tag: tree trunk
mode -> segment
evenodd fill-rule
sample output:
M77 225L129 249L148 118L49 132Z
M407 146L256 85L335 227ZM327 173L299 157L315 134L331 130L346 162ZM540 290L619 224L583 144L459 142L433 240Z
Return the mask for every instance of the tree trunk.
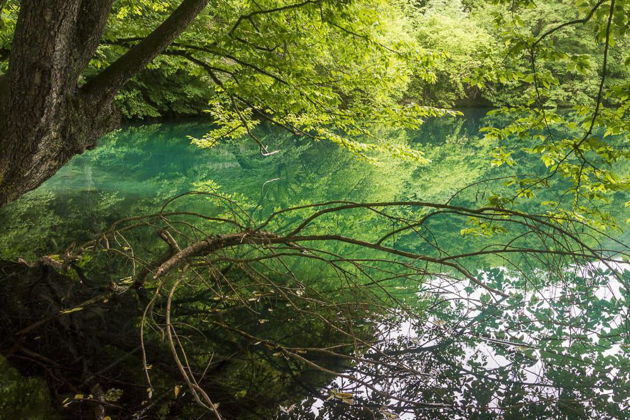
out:
M6 77L3 99L0 138L0 206L13 200L25 192L35 188L51 176L74 155L94 145L96 138L117 126L118 119L111 105L111 99L100 104L91 103L77 92L78 79L97 46L110 10L113 0L23 0L12 46L9 70Z
M6 76L0 77L0 207L16 199L26 192L35 188L49 178L72 157L94 146L99 138L119 125L119 114L113 105L113 98L123 84L140 71L175 39L205 7L209 0L186 0L157 28L145 39L82 88L78 86L79 79L97 48L114 0L22 0L10 56L9 70Z

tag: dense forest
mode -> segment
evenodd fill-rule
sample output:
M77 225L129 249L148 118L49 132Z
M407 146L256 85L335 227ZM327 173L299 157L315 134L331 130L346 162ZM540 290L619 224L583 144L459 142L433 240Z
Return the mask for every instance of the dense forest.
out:
M625 419L630 402L630 316L630 0L0 0L0 365L0 419L461 419Z

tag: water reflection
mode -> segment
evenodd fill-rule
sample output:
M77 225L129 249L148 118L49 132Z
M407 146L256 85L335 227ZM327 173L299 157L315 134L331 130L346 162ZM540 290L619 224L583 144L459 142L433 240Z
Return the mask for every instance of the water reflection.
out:
M406 275L407 265L388 272L380 265L362 265L375 255L344 243L327 243L319 252L294 246L228 252L195 267L196 279L177 297L172 314L208 389L227 415L236 418L444 418L623 418L630 401L628 386L628 264L576 265L553 255L545 259L500 253L518 248L536 250L537 244L560 246L555 232L532 232L532 226L515 224L486 236L468 215L435 214L418 229L407 229L391 235L411 219L426 216L417 209L401 208L389 212L386 222L373 212L334 214L311 227L309 233L343 233L358 239L384 237L383 246L436 259L482 250L488 252L456 260L483 283L508 295L499 297L433 265ZM507 171L489 166L488 146L479 141L480 114L465 118L434 120L405 139L421 146L433 163L423 167L386 158L381 165L369 165L330 144L309 142L269 129L259 136L280 153L263 158L256 145L246 142L225 144L205 152L190 145L185 136L202 134L208 126L203 123L154 125L128 128L104 140L100 147L76 158L40 188L0 211L0 258L34 257L45 254L61 254L75 243L90 240L120 218L154 213L166 199L190 190L223 195L244 210L239 222L254 227L279 208L332 200L377 201L418 200L472 207L486 205L489 196L513 188L502 183ZM155 329L145 334L153 347L163 395L173 395L163 350L165 297L156 300ZM145 230L125 238L137 244L133 258L144 263L165 252L165 243L156 233L173 226L152 220ZM116 283L131 276L127 245L121 244L122 262L97 253L90 262L95 279ZM168 209L234 218L235 213L204 197L173 203ZM390 278L384 290L352 288L364 274ZM539 202L562 194L555 184L534 201L518 203L521 209L544 214ZM306 215L295 211L267 228L280 233L300 223ZM257 261L249 266L240 266L241 260L272 252L289 254L270 266ZM623 248L628 234L616 233L607 238L590 237L588 244L602 242L608 248ZM315 257L336 258L339 254L355 260L334 266ZM141 404L146 398L143 384L126 397ZM195 410L164 398L173 407L191 417ZM194 226L215 234L227 232L203 222ZM157 295L164 284L147 282L146 290ZM191 228L187 240L200 234ZM101 354L103 365L108 366L107 354Z
M359 363L345 373L357 376L358 382L337 377L328 386L329 399L307 399L299 406L285 408L281 418L368 418L371 412L375 417L408 419L419 418L623 418L630 402L628 352L628 283L630 279L630 263L594 264L569 269L555 284L549 285L549 272L530 273L525 280L522 272L516 275L501 267L480 273L481 277L510 294L509 298L494 299L470 285L447 278L436 278L420 287L419 298L430 303L422 319L402 316L380 323L377 344L363 357L380 363Z

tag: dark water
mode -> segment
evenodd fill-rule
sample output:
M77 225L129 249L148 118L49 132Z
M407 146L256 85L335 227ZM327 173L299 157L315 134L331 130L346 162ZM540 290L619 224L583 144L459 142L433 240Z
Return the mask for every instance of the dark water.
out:
M592 418L625 418L629 401L627 292L622 285L630 280L626 263L565 265L554 281L556 267L524 260L506 261L491 255L468 260L471 271L492 286L511 294L511 299L490 302L483 291L466 282L454 283L450 277L435 275L420 284L398 281L392 287L429 309L418 315L382 319L373 332L376 344L371 352L397 356L398 364L414 367L406 370L360 363L346 369L363 382L328 377L310 381L319 395L297 394L264 408L266 415L280 406L279 416L290 418L397 418ZM272 129L262 130L261 139L277 154L263 157L254 143L243 139L203 151L189 143L188 136L201 137L210 126L204 122L170 123L127 127L105 138L97 148L75 158L45 184L0 212L0 258L8 259L60 253L72 244L89 240L119 218L155 212L164 201L186 191L205 191L224 194L242 205L254 220L262 220L274 210L303 204L340 200L369 202L407 200L458 204L470 207L483 206L493 194L510 192L503 179L481 182L517 174L520 168L495 168L490 165L490 145L479 140L482 112L471 112L464 117L429 121L419 133L391 134L424 150L431 163L423 166L378 155L376 164L368 163L331 144L309 142ZM442 252L463 253L477 250L497 239L462 235L462 230L470 227L465 220L438 219L430 225L432 240L419 241L415 235L397 235L387 242L392 248L436 255ZM357 217L342 217L331 222L337 231L359 235L383 227ZM628 245L628 232L615 231L610 238L597 238L604 244ZM623 196L619 196L607 208L623 223ZM187 211L212 212L213 207L196 201L183 205ZM516 207L539 212L539 199L515 203ZM544 198L558 198L564 185L540 192ZM320 274L304 265L298 267L306 278ZM427 408L424 403L446 403L449 409ZM497 232L499 237L518 232Z

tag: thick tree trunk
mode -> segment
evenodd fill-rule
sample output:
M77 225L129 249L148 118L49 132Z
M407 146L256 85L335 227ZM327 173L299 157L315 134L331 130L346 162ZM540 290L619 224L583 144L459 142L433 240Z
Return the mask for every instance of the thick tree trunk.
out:
M77 92L78 79L98 45L113 0L23 0L21 7L10 58L10 65L4 88L0 137L0 205L7 203L39 185L51 176L74 155L93 145L96 139L116 126L118 119L111 105L111 99L100 104L91 103Z
M11 50L8 75L0 78L0 207L16 199L26 192L35 188L49 178L72 157L94 146L99 138L119 125L119 116L113 105L114 96L124 83L139 72L177 37L205 7L210 0L186 0L152 33L80 90L78 81L98 45L114 0L23 0Z

